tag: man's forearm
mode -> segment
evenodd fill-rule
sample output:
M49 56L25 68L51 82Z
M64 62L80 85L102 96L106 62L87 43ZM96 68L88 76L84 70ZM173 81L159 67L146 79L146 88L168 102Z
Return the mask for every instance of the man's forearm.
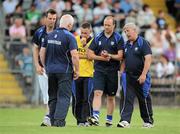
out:
M74 70L79 72L79 56L78 55L76 56L72 56L72 62L75 68L76 69Z
M45 63L45 58L46 52L46 48L41 47L40 52L40 59L44 67Z
M33 48L33 57L35 66L38 66L39 64L39 48L35 46Z
M144 66L142 74L146 75L148 71L150 68L152 58L151 55L147 55L146 57L145 55L145 59Z
M109 55L111 58L112 59L119 61L123 59L123 52L124 51L120 50L119 49L118 54L109 54Z

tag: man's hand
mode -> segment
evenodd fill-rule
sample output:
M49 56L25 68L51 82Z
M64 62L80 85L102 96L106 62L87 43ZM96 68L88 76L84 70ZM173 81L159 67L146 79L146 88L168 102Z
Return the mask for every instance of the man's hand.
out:
M42 67L39 65L37 65L36 68L36 72L41 75L43 75L44 70L43 67Z
M139 78L138 79L139 83L142 84L144 83L146 79L146 75L145 74L141 74Z
M105 61L109 61L111 58L111 54L110 54L105 50L104 49L101 53L101 56L105 58Z
M86 38L81 38L81 42L83 45L84 46L85 46L87 41Z
M76 80L79 78L79 72L78 71L74 71L74 74L73 79Z

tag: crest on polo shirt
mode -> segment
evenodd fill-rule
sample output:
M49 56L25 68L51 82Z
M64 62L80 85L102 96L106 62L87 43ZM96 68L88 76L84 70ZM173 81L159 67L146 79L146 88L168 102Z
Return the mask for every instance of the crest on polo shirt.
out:
M125 54L127 52L127 48L125 48Z
M54 38L57 38L57 34L56 35L55 33Z
M115 44L112 40L111 43L112 46Z
M42 38L41 40L42 44L44 42L44 38Z
M138 47L135 47L135 51L138 51Z
M99 41L98 43L99 47L101 45L101 41Z

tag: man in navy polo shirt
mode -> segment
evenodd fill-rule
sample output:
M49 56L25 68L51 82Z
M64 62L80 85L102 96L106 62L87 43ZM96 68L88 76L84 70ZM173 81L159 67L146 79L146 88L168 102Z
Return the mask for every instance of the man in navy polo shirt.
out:
M115 96L117 91L118 85L118 71L120 67L120 60L122 59L123 55L122 46L124 43L124 41L120 34L116 32L114 32L115 25L115 21L113 17L111 16L107 16L104 20L104 31L97 35L93 40L88 50L88 58L94 60L94 70L95 68L94 77L94 89L93 110L93 116L88 119L89 122L93 125L99 126L99 118L101 103L101 99L104 92L107 96L107 109L106 126L108 127L112 125L112 119L113 113L115 106Z
M66 123L65 121L70 103L71 94L72 86L73 74L75 81L79 76L79 59L76 40L72 33L68 32L71 31L73 26L74 20L72 16L68 14L61 16L60 23L60 28L58 28L52 32L48 34L44 44L43 45L40 51L40 55L43 65L45 65L46 71L48 74L48 81L49 87L48 91L49 97L49 101L48 103L49 105L51 122L52 126L60 127L64 127Z
M44 71L44 68L40 60L39 56L39 52L43 42L48 33L52 32L54 30L57 17L56 11L52 9L50 9L46 12L45 17L45 24L46 25L42 26L35 31L32 41L33 43L33 55L35 67L36 71L38 75L38 78L40 89L42 93L43 97L43 101L46 106L47 112L46 110L46 115L45 115L42 123L41 126L49 126L51 125L49 117L49 113L48 100L49 99L48 92L48 77L47 79L46 75Z
M153 114L151 101L150 92L149 94L151 84L150 82L151 78L150 77L149 70L151 63L151 58L152 52L150 46L150 45L145 39L140 36L138 36L138 31L136 25L133 23L127 23L124 27L123 29L128 39L128 40L124 45L124 59L121 67L121 72L125 72L121 75L122 88L120 104L120 113L121 119L119 123L118 122L117 127L120 127L125 128L130 127L131 118L133 110L133 105L135 97L136 96L137 96L139 103L140 113L142 118L144 122L143 127L149 128L153 127Z

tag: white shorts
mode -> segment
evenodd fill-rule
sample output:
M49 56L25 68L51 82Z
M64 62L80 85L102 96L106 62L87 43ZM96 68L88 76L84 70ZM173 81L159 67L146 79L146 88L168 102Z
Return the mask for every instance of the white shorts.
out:
M42 74L44 75L38 75L38 77L40 88L41 91L43 96L43 100L44 104L48 104L49 97L48 94L48 78L46 74Z

